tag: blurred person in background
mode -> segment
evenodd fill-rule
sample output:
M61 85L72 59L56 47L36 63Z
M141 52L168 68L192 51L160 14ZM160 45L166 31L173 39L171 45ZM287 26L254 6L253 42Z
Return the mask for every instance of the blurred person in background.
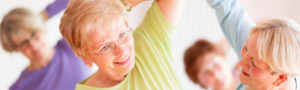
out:
M92 73L90 69L78 58L73 54L72 50L64 39L58 41L55 47L50 47L46 40L44 22L40 15L32 12L30 10L23 8L15 8L5 15L1 23L0 34L1 40L1 44L5 51L13 53L14 52L20 52L29 59L29 64L23 71L17 80L10 88L10 90L74 90L77 82L82 80L87 77Z
M195 83L199 85L203 88L205 89L220 90L234 90L238 84L238 80L237 76L238 68L236 68L232 69L228 62L231 60L226 60L226 55L228 52L228 48L231 48L230 47L226 41L227 40L223 40L215 44L203 39L201 39L197 41L185 51L184 56L185 71L190 79L191 80Z
M289 19L285 19L275 18L263 21L263 22L256 25L249 17L246 11L238 4L237 0L207 0L209 4L216 12L217 18L219 22L223 32L229 42L234 49L239 55L241 70L239 76L240 82L243 83L238 86L237 90L296 90L300 90L299 80L300 70L300 28L299 24L294 21Z

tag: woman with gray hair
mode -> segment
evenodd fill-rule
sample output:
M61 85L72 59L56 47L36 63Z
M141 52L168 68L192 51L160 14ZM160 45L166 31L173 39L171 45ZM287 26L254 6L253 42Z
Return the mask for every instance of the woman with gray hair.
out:
M216 11L217 17L219 21L223 31L226 37L236 52L241 54L238 56L241 60L239 64L241 65L242 69L239 77L242 84L237 88L238 90L247 88L249 90L299 90L299 81L298 77L300 74L300 26L295 21L287 19L271 19L257 25L254 24L242 7L238 5L237 0L208 0L208 2ZM244 86L247 85L248 87Z
M0 34L1 38L1 43L4 49L8 52L20 52L29 59L29 64L14 84L10 88L10 90L70 90L74 89L77 82L82 80L87 77L92 73L90 69L84 65L84 64L80 59L76 57L69 46L65 40L60 40L54 48L48 45L45 38L45 29L44 23L42 19L39 14L34 13L24 8L16 8L5 15L1 24Z

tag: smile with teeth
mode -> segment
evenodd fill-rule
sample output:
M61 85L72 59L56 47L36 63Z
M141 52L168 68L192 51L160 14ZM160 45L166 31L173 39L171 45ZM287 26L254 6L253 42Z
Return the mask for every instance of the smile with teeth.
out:
M130 53L127 58L125 60L118 62L114 62L114 64L117 64L122 65L127 64L130 60Z

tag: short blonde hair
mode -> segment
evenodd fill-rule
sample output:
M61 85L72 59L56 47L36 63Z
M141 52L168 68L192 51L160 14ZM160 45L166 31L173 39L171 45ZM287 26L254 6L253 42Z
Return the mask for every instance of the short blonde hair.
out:
M87 40L88 33L94 30L101 30L109 32L110 31L106 29L112 29L115 27L116 23L121 23L125 22L126 26L127 24L127 12L120 0L71 0L68 5L66 10L61 20L60 29L60 31L62 35L68 43L72 49L73 51L78 57L85 58L87 57L86 50L86 46L85 44ZM116 21L119 20L123 20L123 22L121 21Z
M295 21L287 19L271 19L253 28L250 34L251 35L252 35L257 32L258 32L257 48L259 57L269 65L273 71L278 72L285 74L296 75L300 75L300 27Z
M39 31L44 29L44 23L42 20L41 16L38 14L30 11L30 10L23 8L15 8L5 15L2 21L0 30L1 40L2 47L7 51L9 52L13 52L17 51L17 47L12 40L12 37L19 37L23 35L24 35L25 30L29 31L30 32Z

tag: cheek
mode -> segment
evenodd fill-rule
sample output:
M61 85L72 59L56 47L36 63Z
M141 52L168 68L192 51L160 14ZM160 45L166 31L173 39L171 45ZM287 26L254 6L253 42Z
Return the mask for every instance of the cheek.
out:
M134 40L132 36L130 36L127 42L127 44L128 42L130 46L133 46L134 44Z
M264 80L267 76L268 75L264 72L263 71L251 68L250 72L251 70L251 76L253 79L260 80Z
M44 44L46 40L46 36L45 38L44 34L40 35L39 35L36 37L35 38L36 43L40 44Z
M213 71L220 74L216 74L222 76L224 79L225 77L223 76L225 76L232 73L230 72L229 68L222 64L218 64L216 67L215 71Z
M28 51L27 52L25 51L21 51L23 55L30 58L30 55Z
M21 53L25 56L30 59L33 59L35 55L32 54L31 50L27 50L29 49L25 50L21 50Z
M225 65L220 64L216 67L219 72L223 73L227 72L225 71L229 69L228 67L225 67Z
M199 74L198 74L197 78L199 82L205 86L209 86L211 83L211 79L209 77L205 76L202 74L203 75Z
M107 56L103 57L99 58L101 57L94 57L94 59L93 59L95 64L99 67L108 67L113 65L114 56L110 55L112 56Z
M132 53L136 52L134 50L134 40L132 36L131 36L127 42L129 47L130 48Z

